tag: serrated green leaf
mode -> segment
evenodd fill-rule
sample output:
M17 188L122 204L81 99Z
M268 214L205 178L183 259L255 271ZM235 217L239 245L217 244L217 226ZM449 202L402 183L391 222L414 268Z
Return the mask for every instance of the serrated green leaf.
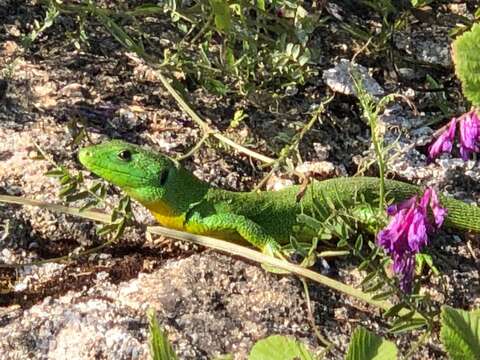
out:
M305 345L289 337L278 335L274 335L259 341L253 346L248 358L250 360L314 360L315 358L314 354L308 350Z
M179 359L174 351L172 346L168 339L166 332L162 331L158 323L155 310L149 309L147 313L149 324L149 329L150 333L149 337L149 341L151 356L153 360L174 360Z
M455 71L462 84L463 95L475 106L480 106L480 28L480 24L474 24L471 30L464 33L455 40L453 44L453 58L455 65Z
M480 311L469 312L444 305L441 311L441 322L442 326L440 334L442 342L445 347L450 358L454 360L471 360L478 359L480 354Z
M300 66L304 66L310 59L310 56L305 54L303 54L303 55L299 57L298 62Z
M386 340L362 327L358 327L355 331L351 339L347 354L345 360L393 360L397 359L397 348L394 343Z

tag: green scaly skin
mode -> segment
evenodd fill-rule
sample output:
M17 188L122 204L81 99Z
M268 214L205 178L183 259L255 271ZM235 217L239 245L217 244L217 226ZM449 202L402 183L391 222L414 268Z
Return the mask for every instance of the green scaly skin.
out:
M80 162L89 170L113 184L118 186L133 198L149 209L162 225L193 233L208 235L227 240L245 240L267 253L275 253L281 244L288 243L299 213L313 214L315 203L326 196L337 206L355 206L355 200L362 196L367 202L374 203L378 197L379 179L370 177L336 178L310 184L301 199L297 200L301 187L295 185L279 191L245 192L233 192L214 188L197 178L173 160L165 156L122 141L115 140L81 149L79 155ZM448 209L445 225L456 229L480 232L480 209L457 200L441 196L441 204ZM385 184L388 198L396 203L422 192L421 187L388 179ZM309 240L312 234L295 232L295 236Z

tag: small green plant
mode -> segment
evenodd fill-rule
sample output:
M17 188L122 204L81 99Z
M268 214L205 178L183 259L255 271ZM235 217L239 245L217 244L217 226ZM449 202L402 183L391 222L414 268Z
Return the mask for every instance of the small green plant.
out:
M22 39L22 43L24 47L28 48L37 38L41 34L47 29L53 25L56 19L60 14L58 10L53 1L49 3L43 23L39 23L36 19L34 22L32 31Z
M463 93L466 98L475 106L480 106L480 54L479 50L480 36L480 24L474 24L471 30L464 33L455 40L453 44L453 57L455 65L455 70L458 77L461 80Z
M58 196L68 203L72 203L78 201L83 201L83 205L80 209L81 212L104 203L107 192L107 185L103 182L95 182L92 186L85 188L84 179L81 172L75 175L71 174L71 172L63 166L57 164L51 159L47 155L37 144L36 146L39 154L38 159L47 160L54 168L46 172L45 175L58 179L61 186L59 192ZM101 236L105 236L109 237L109 242L117 241L123 234L128 224L131 224L134 220L134 216L131 207L131 201L128 196L124 196L120 200L111 213L109 223L97 226L97 234ZM74 141L78 138L77 136Z
M168 339L166 332L161 329L158 323L155 310L150 308L147 314L149 325L149 341L150 353L153 360L177 360L178 358L174 351L172 346Z
M163 60L155 61L165 73L176 74L176 78L187 78L218 96L237 95L249 98L255 105L264 106L253 95L260 93L271 100L294 93L297 86L305 84L316 72L314 66L318 58L318 51L308 47L309 36L323 23L316 10L309 11L303 1L267 0L262 1L250 0L246 1L240 0L221 1L215 0L195 0L191 2L167 1L157 4L145 4L131 8L119 7L114 10L100 7L93 1L85 1L82 5L66 4L50 0L45 25L29 35L29 44L35 39L38 33L51 25L58 14L75 15L80 29L75 33L69 33L70 38L77 36L73 43L78 47L88 43L87 21L93 17L100 21L124 47L139 54L159 52L158 45L153 45L152 39L162 38L163 34L152 33L142 22L145 17L152 16L162 18L171 22L176 40L163 50ZM118 25L120 18L123 26ZM155 56L148 56L151 61Z

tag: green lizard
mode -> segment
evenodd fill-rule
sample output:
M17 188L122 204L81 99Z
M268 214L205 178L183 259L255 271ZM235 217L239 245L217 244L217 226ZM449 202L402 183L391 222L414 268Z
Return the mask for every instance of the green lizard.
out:
M368 177L338 178L321 181L314 181L305 189L299 186L291 186L279 191L243 192L233 192L215 188L197 178L175 161L165 156L119 140L115 140L81 149L79 153L79 160L89 170L124 190L129 195L151 211L161 225L193 233L208 235L226 240L245 240L269 254L277 253L281 244L288 243L300 212L313 213L315 202L327 196L338 206L353 206L355 197L361 194L367 202L374 202L378 195L379 179ZM480 232L480 209L451 198L441 197L442 205L448 209L446 225L453 228ZM391 200L400 201L419 193L423 190L417 186L388 179L385 184L388 196ZM310 240L311 234L298 232L294 236ZM305 191L302 197L297 196L303 190Z

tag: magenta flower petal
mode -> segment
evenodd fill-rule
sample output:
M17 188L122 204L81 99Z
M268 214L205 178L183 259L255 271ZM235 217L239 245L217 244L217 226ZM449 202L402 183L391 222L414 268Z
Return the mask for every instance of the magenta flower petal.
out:
M408 242L409 248L412 252L416 253L427 244L428 240L427 233L427 218L425 213L420 209L419 208L415 209L412 219L413 218L408 230Z
M425 191L421 199L420 200L419 207L423 209L424 212L426 213L429 202L430 202L431 196L433 189L430 187L428 187Z
M390 205L387 209L387 214L391 216L395 215L398 212L403 209L407 209L412 207L417 201L417 197L415 196L398 204L394 204Z
M403 291L410 292L413 279L415 262L415 254L421 251L422 248L428 244L428 234L438 228L443 224L446 214L446 210L441 206L438 195L433 188L427 188L420 199L415 196L398 204L391 205L387 210L388 214L392 217L390 223L382 230L377 234L377 244L385 249L386 253L390 255L393 261L393 270L400 280L400 285ZM429 222L429 207L434 215L435 227Z
M400 280L400 287L404 292L409 293L411 292L412 288L412 284L414 275L415 263L415 255L413 254L408 254L410 255L404 257L402 260L402 270Z
M402 210L396 214L386 228L378 233L377 238L378 245L384 248L388 253L397 252L396 245L397 247L399 243L399 239L403 236L409 225L406 218L407 210Z
M441 154L446 152L450 153L452 151L453 143L455 137L456 129L456 120L454 117L450 122L447 130L442 133L428 148L428 157L430 161L436 158Z
M432 188L430 202L430 206L432 210L434 216L435 224L438 230L443 224L447 213L447 209L442 207L439 200L438 194Z
M470 158L471 153L480 151L477 142L479 138L479 120L477 114L472 112L465 115L460 121L460 152L462 159L466 161Z

